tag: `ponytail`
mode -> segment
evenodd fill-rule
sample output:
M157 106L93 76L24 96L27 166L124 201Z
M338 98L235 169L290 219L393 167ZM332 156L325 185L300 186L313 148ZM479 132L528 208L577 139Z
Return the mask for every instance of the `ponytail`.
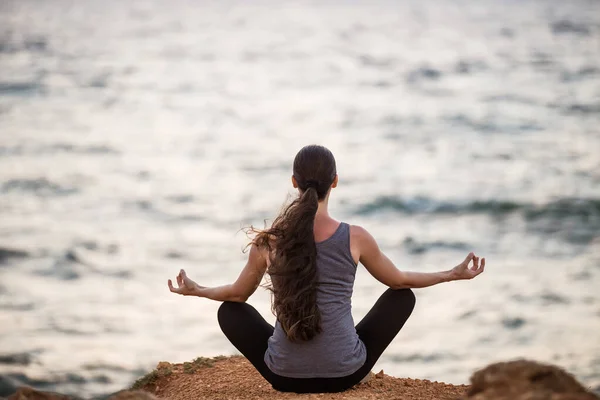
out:
M311 340L322 331L321 322L321 314L317 304L317 267L316 263L317 253L314 237L314 223L320 200L325 198L336 175L334 158L330 151L321 146L312 145L304 147L298 154L294 162L294 177L300 189L299 197L286 207L274 221L270 229L260 230L252 243L269 250L270 264L267 270L270 280L267 287L273 294L272 309L288 339L293 342L298 342ZM312 177L320 179L302 179L302 177Z
M317 288L316 245L314 239L314 221L318 206L318 196L316 188L310 187L281 212L275 220L271 228L259 233L254 242L259 245L266 245L271 251L271 262L267 272L270 276L270 283L267 287L273 294L272 309L287 336L290 341L297 342L310 340L321 332L321 315L317 305Z

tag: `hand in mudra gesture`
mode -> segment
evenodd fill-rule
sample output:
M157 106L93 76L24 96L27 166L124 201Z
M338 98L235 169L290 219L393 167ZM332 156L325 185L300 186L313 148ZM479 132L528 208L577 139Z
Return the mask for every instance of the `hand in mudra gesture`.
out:
M194 281L187 277L186 273L182 268L176 278L177 283L178 287L174 287L170 278L168 281L168 286L171 292L183 295L196 295L198 290L204 287L197 285Z
M484 271L485 263L485 258L481 258L481 264L479 257L475 256L475 254L471 252L467 256L463 262L453 268L452 272L455 280L468 280L473 278L479 275ZM472 265L470 268L469 266L472 260Z

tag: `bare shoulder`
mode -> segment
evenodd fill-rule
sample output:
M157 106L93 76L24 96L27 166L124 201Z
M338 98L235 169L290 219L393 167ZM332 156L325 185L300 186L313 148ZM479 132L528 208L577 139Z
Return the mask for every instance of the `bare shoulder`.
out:
M362 226L356 225L350 225L350 233L351 241L353 241L358 244L359 243L368 243L374 240L373 236L364 228Z
M269 259L269 250L262 246L258 246L256 243L251 243L248 258L249 262L258 265L267 264Z
M361 226L357 225L350 225L350 247L353 259L358 264L361 257L368 249L377 245L373 237L366 229Z

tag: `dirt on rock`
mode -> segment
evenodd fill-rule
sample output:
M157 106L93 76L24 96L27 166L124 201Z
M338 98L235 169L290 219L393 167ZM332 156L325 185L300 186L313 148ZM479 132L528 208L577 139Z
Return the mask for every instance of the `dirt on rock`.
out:
M275 391L243 356L211 359L200 358L188 363L181 364L159 363L157 369L139 381L134 387L147 391L162 399L179 400L203 399L208 400L237 399L241 400L264 399L295 399L344 400L400 399L413 400L433 400L458 399L467 394L468 385L453 385L425 380L391 377L382 372L374 375L367 383L360 384L349 390L341 393L309 394L284 393Z
M207 358L201 357L182 364L159 363L156 369L138 380L131 389L112 394L107 400L155 400L159 399L180 400L217 400L225 399L248 400L260 399L329 400L372 400L377 399L430 400L600 400L598 396L588 391L571 375L558 367L525 360L496 363L477 371L471 378L471 385L455 385L416 379L391 377L381 372L372 375L370 380L342 393L308 394L284 393L275 391L243 356ZM8 400L74 400L74 398L54 393L39 391L21 386Z

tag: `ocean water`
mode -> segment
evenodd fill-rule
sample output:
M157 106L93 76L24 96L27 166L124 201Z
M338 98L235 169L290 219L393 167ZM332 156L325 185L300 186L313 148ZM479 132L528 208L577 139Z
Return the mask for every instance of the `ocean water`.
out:
M600 387L600 1L509 0L360 1L131 1L3 0L0 4L0 374L47 389L90 396L121 389L162 360L181 362L201 356L236 353L216 325L217 302L169 294L166 281L183 268L202 285L220 285L233 281L245 263L243 227L272 219L293 193L290 181L292 157L304 144L317 143L330 147L337 159L340 184L330 196L333 216L368 229L400 269L426 271L450 269L471 250L487 258L486 272L475 280L418 290L416 311L375 367L393 375L465 384L473 370L495 361L524 357L564 366L590 388ZM359 266L353 301L354 320L362 318L385 288ZM261 288L249 301L272 323L269 294Z

